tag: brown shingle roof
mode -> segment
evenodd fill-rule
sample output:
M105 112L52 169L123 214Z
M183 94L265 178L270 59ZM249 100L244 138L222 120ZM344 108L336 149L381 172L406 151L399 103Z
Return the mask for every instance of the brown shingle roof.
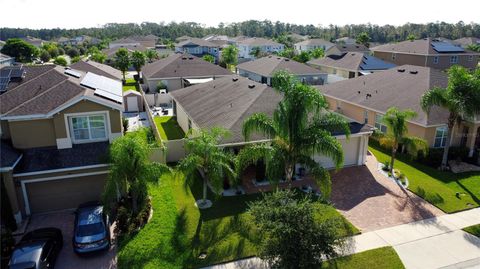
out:
M308 62L309 65L318 66L323 66L330 67L352 71L363 70L383 70L391 68L395 66L394 64L386 62L376 57L357 52L348 52L341 55L329 55L323 58L315 59Z
M307 46L321 46L330 47L336 45L332 43L323 39L309 39L296 43L294 44L296 45Z
M253 38L242 39L244 40L238 40L237 43L240 44L248 45L253 46L269 46L267 45L274 46L278 46L283 45L272 40L263 38L255 37L251 37Z
M70 66L71 69L78 70L86 72L90 72L116 80L122 80L122 72L110 66L92 61L89 60L85 61L82 60L75 63Z
M369 48L361 44L336 44L335 47L342 52L369 52Z
M142 72L146 78L158 78L187 77L216 76L220 76L232 74L231 72L221 67L189 54L176 53L147 65L143 68Z
M463 46L461 47L466 47L470 45L475 44L480 45L480 38L472 37L466 37L458 39L457 39L453 41L454 43Z
M276 71L284 70L296 75L317 74L321 74L322 72L314 68L302 63L286 58L278 56L267 56L258 59L240 64L236 67L240 70L244 70L255 73L260 75L269 77L273 75Z
M407 65L403 65L389 70L334 83L329 85L315 86L323 93L327 96L384 113L391 107L395 106L401 109L412 109L417 113L417 117L411 121L423 125L430 125L445 124L448 116L448 111L437 107L433 108L428 116L421 108L420 103L420 98L425 92L434 87L447 87L448 77L444 72L432 68ZM367 94L372 96L367 98Z
M386 44L378 46L371 48L373 52L377 51L382 52L393 52L414 54L431 55L449 54L449 52L444 52L440 53L435 50L432 45L432 42L439 42L439 40L430 38L421 39L410 41L409 40L397 43ZM467 50L464 51L467 53L472 53L477 54L477 53ZM445 44L454 44L449 42L445 42ZM453 52L453 54L457 54L460 52Z
M206 40L198 38L190 38L190 39L183 41L177 44L176 43L176 47L182 47L186 45L191 43L199 46L208 47L218 47L218 45Z
M136 51L140 51L142 52L147 50L147 48L141 45L127 45L129 46L124 46L112 48L108 48L103 50L103 54L104 53L110 58L114 56L115 56L115 54L120 48L124 48L126 49L130 52Z

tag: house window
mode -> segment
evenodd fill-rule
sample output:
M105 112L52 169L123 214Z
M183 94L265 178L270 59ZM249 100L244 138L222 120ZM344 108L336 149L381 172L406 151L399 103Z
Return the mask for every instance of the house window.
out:
M452 64L458 63L458 56L456 55L452 56L450 58L450 63L454 63Z
M367 124L368 122L368 110L365 109L364 112L364 123Z
M468 61L473 61L473 55L469 55L468 57Z
M445 147L446 142L447 138L448 131L447 127L440 127L436 128L436 129L434 145L435 148Z
M394 53L392 53L392 61L395 61L396 59L396 54Z
M106 123L104 114L96 114L98 115L78 116L70 117L71 130L72 136L74 142L85 142L102 141L108 139L107 134Z
M436 56L433 58L433 62L434 64L438 64L439 60L439 58L440 57Z
M387 127L383 122L383 115L379 114L376 114L375 117L375 128L379 130L380 132L385 133L387 132Z

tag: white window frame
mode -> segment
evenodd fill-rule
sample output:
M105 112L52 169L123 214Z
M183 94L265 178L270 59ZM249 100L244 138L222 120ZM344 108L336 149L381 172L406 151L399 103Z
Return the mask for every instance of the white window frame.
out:
M451 56L450 57L450 63L454 64L458 63L458 56L457 55L453 55Z
M382 122L383 118L384 115L378 113L376 114L375 115L375 123L374 125L376 129L383 133L386 133L387 131L387 126Z
M67 137L70 138L73 144L77 144L90 143L96 142L109 141L111 136L110 119L108 111L94 111L96 112L91 112L75 113L65 114L65 124L67 131ZM75 139L73 128L73 123L72 119L76 117L85 117L94 116L103 116L105 120L105 138L87 139L83 139L79 140ZM89 128L89 135L91 138L90 130Z
M434 141L433 147L436 148L443 148L445 147L448 135L448 128L447 126L444 126L440 127L435 128ZM440 132L438 131L443 132L440 134L442 134L441 136L437 136L437 132ZM440 140L439 144L437 144L437 139L441 139Z
M439 56L434 56L433 61L434 64L438 64L439 60Z

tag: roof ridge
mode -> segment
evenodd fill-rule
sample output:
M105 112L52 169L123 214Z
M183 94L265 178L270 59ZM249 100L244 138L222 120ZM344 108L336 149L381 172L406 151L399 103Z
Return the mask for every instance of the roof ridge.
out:
M34 81L45 75L53 70L55 70L55 67L54 67L49 70L36 77L31 79L24 83L19 84L12 88L6 91L3 95L8 95L9 92L16 89L21 86L27 85L33 81ZM44 66L31 66L34 68L39 68Z

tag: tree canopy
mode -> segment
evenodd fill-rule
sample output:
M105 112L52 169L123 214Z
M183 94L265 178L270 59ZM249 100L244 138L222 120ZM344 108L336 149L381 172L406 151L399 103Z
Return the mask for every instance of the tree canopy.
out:
M17 38L13 38L7 40L5 44L0 51L2 53L14 57L16 61L24 63L32 62L39 53L38 49L34 46L28 43L21 39Z
M115 54L115 65L121 72L122 70L123 77L124 82L125 80L125 74L128 69L129 68L131 63L129 54L128 50L124 48L120 48Z

